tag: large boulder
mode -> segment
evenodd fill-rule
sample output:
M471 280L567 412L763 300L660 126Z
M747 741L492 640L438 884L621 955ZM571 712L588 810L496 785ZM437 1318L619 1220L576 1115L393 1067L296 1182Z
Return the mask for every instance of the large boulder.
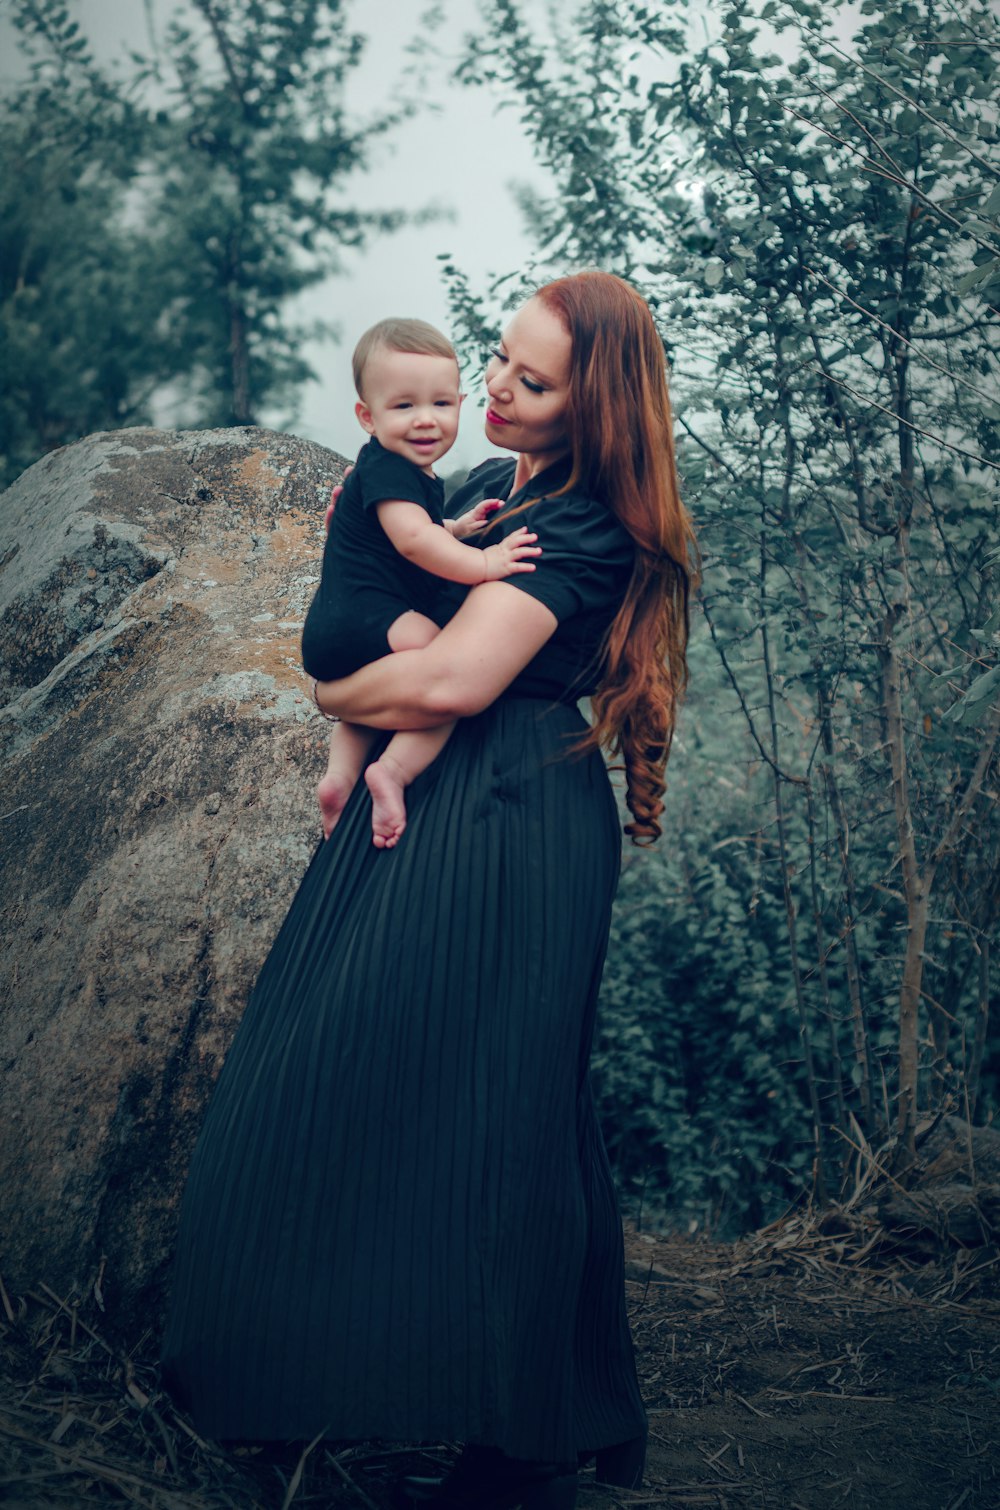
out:
M321 769L324 725L308 700L299 661L300 626L319 573L325 504L344 464L335 454L292 437L249 428L187 434L138 429L91 437L40 460L0 498L0 757L3 779L0 807L0 1034L3 1112L0 1118L0 1273L12 1293L45 1283L60 1293L95 1287L122 1330L157 1317L168 1269L180 1190L203 1109L255 977L320 833L311 791Z

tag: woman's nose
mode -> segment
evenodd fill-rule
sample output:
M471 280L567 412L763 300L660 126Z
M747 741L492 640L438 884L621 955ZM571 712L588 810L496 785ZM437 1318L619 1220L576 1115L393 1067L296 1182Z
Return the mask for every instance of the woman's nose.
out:
M487 379L485 386L491 398L510 399L510 390L504 379L504 375L502 371Z

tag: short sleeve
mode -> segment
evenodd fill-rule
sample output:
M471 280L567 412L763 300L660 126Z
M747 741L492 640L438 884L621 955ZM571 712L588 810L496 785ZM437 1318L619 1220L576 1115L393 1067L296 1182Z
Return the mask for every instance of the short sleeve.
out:
M443 486L435 479L428 478L403 457L380 448L377 452L369 452L360 471L360 495L363 508L368 511L387 499L415 502L433 516L440 518L443 499Z
M504 580L547 606L560 623L579 615L615 611L630 579L634 558L634 546L630 535L602 502L574 493L541 499L525 512L515 511L510 522L511 530L524 524L537 534L542 551L535 572L512 575Z

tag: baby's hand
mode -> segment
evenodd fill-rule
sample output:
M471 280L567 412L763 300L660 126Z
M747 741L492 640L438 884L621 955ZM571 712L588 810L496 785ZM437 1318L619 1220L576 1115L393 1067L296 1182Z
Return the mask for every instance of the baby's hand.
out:
M484 499L472 509L467 512L454 521L453 535L460 539L481 529L489 522L490 518L495 511L503 506L504 500L498 499Z
M516 573L535 571L535 563L527 558L540 556L543 550L534 544L538 537L522 526L500 542L483 550L486 567L485 581L499 580Z

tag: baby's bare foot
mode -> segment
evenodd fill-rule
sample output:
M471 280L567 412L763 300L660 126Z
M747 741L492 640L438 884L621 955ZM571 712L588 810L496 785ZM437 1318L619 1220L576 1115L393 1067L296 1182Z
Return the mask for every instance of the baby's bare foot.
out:
M328 840L346 804L355 783L340 772L328 769L317 786L317 797L321 811L324 836Z
M396 844L406 827L405 788L384 762L378 761L368 766L365 772L365 778L373 799L372 825L374 846L381 848L391 848Z

